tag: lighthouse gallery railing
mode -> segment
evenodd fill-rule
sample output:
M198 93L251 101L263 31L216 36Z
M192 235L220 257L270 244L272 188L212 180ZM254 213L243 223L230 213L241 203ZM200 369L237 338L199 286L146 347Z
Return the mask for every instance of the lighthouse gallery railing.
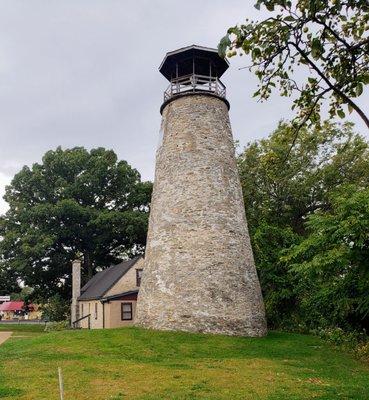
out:
M174 96L181 94L193 92L208 92L216 94L218 96L225 98L226 96L226 87L218 78L214 77L192 74L191 75L181 76L181 77L172 79L170 85L164 93L164 101L168 100Z

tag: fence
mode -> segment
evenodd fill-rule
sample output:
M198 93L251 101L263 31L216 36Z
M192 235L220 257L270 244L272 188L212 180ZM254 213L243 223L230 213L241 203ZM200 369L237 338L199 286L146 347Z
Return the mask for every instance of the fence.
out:
M217 78L208 76L192 74L173 79L172 78L170 85L164 93L164 101L168 100L174 96L185 93L196 92L208 92L216 94L217 96L225 98L226 96L226 86Z

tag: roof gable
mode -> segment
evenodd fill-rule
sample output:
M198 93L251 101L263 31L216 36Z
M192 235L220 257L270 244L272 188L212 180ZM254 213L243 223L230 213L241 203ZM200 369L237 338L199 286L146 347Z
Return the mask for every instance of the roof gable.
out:
M138 261L140 257L135 258L110 267L98 273L82 287L80 296L77 300L88 300L99 299L103 297L105 293L119 281L133 266Z

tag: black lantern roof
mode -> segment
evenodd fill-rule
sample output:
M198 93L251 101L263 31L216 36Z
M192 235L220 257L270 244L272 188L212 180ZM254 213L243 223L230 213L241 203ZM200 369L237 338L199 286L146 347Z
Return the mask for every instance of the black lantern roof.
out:
M192 74L215 77L220 78L229 67L229 63L224 59L220 57L216 49L193 45L192 45L167 53L158 70L170 81L175 78L176 78Z

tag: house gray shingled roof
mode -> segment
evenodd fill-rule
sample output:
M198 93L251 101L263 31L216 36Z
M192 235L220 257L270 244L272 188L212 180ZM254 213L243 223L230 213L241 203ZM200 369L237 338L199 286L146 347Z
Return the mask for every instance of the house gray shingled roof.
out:
M90 300L101 299L114 285L122 277L136 264L140 257L135 258L127 261L124 261L119 264L110 267L98 273L84 285L81 289L81 294L78 300Z

